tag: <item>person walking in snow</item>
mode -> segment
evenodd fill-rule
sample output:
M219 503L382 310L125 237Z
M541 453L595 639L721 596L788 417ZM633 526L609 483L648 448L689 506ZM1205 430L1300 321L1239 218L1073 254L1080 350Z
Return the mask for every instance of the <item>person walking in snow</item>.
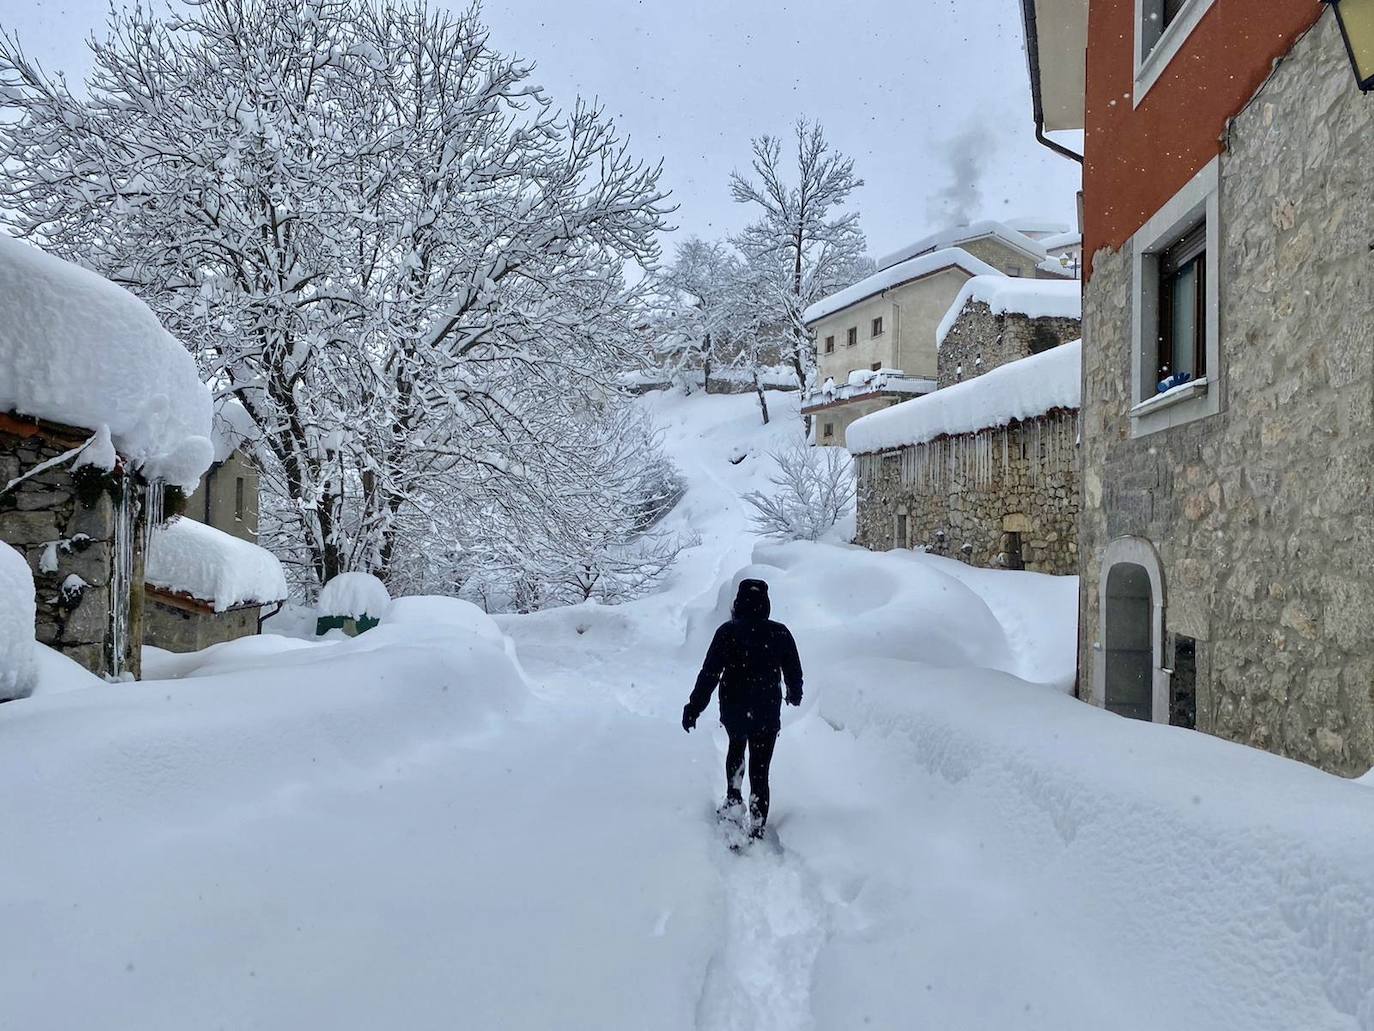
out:
M750 837L761 838L767 821L770 801L769 769L779 728L783 695L779 680L786 684L785 699L789 705L800 706L802 699L803 676L795 641L785 625L769 619L771 609L767 582L756 579L741 580L730 619L717 629L682 715L683 730L690 732L719 684L720 721L729 736L725 766L727 789L725 802L720 811L722 818L739 819L743 810L742 785L747 754L750 791Z

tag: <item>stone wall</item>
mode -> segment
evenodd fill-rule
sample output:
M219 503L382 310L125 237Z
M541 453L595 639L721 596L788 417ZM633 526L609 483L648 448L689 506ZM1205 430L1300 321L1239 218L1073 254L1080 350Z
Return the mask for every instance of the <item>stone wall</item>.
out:
M115 575L117 507L111 492L74 475L66 462L27 478L0 496L0 538L24 555L34 575L37 607L36 640L67 655L93 673L106 676L118 668L137 675L140 669L138 607L130 609L128 597L115 597ZM0 485L14 480L86 441L81 431L38 427L26 421L0 415ZM121 606L128 615L129 628L120 657L113 654L112 618ZM117 478L137 509L141 482L120 474ZM130 556L135 584L142 581L142 548L135 547ZM133 533L130 538L137 542L142 533Z
M1356 88L1330 11L1277 68L1272 78L1233 122L1221 163L1220 232L1221 370L1208 372L1221 391L1221 414L1132 440L1129 422L1131 275L1129 250L1098 253L1085 291L1080 688L1090 701L1099 630L1098 592L1104 548L1117 536L1143 537L1157 549L1163 571L1167 667L1179 635L1197 639L1197 728L1350 776L1374 766L1374 348L1374 253L1374 109Z
M978 376L1000 366L1080 338L1081 328L1079 319L1064 317L1045 317L1033 318L1021 313L994 314L986 301L969 301L938 347L938 383L941 388Z
M257 634L260 606L251 606L220 613L209 612L152 588L145 591L144 643L173 652L197 651L215 644Z
M1079 500L1076 451L1077 413L1059 410L1037 419L957 437L944 437L885 455L859 455L857 543L874 551L913 546L985 567L1022 568L1060 575L1078 571L1076 528Z

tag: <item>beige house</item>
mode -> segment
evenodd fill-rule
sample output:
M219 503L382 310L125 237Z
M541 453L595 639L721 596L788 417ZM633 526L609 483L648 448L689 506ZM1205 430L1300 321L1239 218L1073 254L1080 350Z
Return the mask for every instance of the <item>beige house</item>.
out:
M214 462L186 503L185 514L195 520L244 540L257 542L259 510L259 472L246 447L256 432L250 416L238 401L226 400L216 404L213 425Z
M817 444L845 446L847 427L859 418L934 390L938 369L936 331L965 284L974 276L1022 276L1062 280L1069 275L1037 240L1003 223L988 221L959 226L924 238L883 258L875 274L809 307L803 317L814 338L817 357L817 379L803 400L802 413L815 418ZM1036 223L1038 232L1059 228L1054 223Z

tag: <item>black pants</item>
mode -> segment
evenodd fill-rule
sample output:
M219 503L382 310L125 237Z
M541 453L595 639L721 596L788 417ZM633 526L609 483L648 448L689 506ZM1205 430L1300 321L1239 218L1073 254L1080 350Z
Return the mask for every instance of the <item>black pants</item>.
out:
M743 799L741 792L747 748L750 789L750 812L758 829L766 823L770 803L769 770L778 731L746 733L731 732L727 727L728 745L726 759L727 803L741 803Z

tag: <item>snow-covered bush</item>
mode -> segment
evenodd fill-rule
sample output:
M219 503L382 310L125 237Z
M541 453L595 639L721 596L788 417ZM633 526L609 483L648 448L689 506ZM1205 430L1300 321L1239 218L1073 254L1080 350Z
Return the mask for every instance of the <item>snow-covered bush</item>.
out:
M812 447L799 439L788 447L770 454L777 468L769 480L775 489L771 492L755 491L744 495L744 499L754 509L753 520L755 530L761 535L782 540L818 540L852 509L856 492L852 460L848 452L839 448L818 446Z
M35 651L35 598L32 574L24 557L6 543L0 541L0 701L26 697L33 692L37 673Z

